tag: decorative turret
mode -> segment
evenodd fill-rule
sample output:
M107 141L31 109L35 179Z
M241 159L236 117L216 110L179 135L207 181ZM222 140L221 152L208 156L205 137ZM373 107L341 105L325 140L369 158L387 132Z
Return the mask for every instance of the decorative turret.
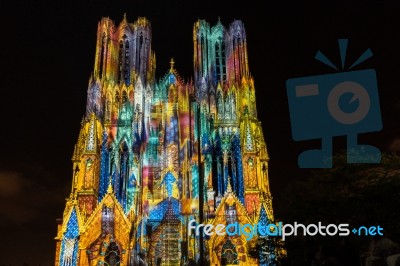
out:
M226 38L226 50L227 72L227 80L231 83L239 83L243 76L248 76L249 74L248 63L246 34L243 23L238 20L236 20L230 24Z

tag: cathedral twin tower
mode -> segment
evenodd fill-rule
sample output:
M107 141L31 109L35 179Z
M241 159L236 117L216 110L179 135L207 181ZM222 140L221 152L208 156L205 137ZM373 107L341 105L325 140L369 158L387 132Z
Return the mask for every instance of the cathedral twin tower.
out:
M208 261L212 265L258 265L260 260L250 256L245 235L228 236L215 234L209 237L195 235L187 230L189 221L195 219L198 223L218 225L236 223L243 224L270 223L274 221L268 177L268 155L261 125L257 117L254 82L249 72L245 29L241 21L235 20L227 29L219 22L212 28L204 19L196 22L193 29L194 53L194 79L187 83L180 77L171 59L171 66L162 79L155 79L156 60L151 45L152 35L150 21L140 17L135 23L129 23L125 17L117 27L110 18L103 18L98 25L94 71L89 80L86 110L72 158L73 166L72 187L63 215L58 224L55 265L65 266L80 265L176 265L182 265L188 261L203 262Z

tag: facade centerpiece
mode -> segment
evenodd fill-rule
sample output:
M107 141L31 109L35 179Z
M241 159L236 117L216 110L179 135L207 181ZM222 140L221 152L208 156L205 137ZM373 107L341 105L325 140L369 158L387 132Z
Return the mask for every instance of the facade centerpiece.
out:
M241 21L235 20L226 28L219 22L211 27L204 19L196 22L193 29L194 53L194 78L187 82L180 77L171 59L171 66L162 79L155 79L156 60L151 45L152 36L150 21L139 17L135 23L129 23L125 15L119 26L108 18L103 18L98 25L94 71L89 79L86 110L72 158L73 168L71 194L67 199L62 221L60 218L56 240L56 252L55 265L65 266L82 265L183 265L189 261L204 265L256 265L260 264L258 259L250 256L246 237L242 235L231 236L215 234L209 237L193 234L187 229L189 221L195 219L198 223L218 225L270 223L274 221L268 174L268 155L261 125L257 118L254 81L249 71L245 28Z

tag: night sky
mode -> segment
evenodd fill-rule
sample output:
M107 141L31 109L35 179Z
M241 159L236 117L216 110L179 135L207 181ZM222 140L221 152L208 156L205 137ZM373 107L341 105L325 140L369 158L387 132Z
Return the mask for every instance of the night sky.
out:
M354 69L376 68L383 123L383 131L360 135L360 141L377 146L384 151L400 150L400 66L400 33L399 8L376 3L343 3L334 5L334 1L313 1L306 5L286 3L273 4L268 1L245 1L241 4L218 1L133 1L91 1L84 3L54 1L10 2L0 1L0 94L1 125L0 135L0 265L52 265L55 250L56 218L61 218L66 198L70 193L72 170L71 158L85 108L88 79L93 69L97 28L97 24L103 16L110 17L118 25L126 12L129 22L134 22L140 15L146 17L152 23L153 47L157 61L157 77L161 77L168 71L170 58L175 58L175 69L188 81L193 75L193 25L197 19L205 19L213 25L220 19L227 28L234 19L241 19L246 27L250 70L255 81L258 115L262 123L270 157L270 181L275 212L279 218L279 198L286 184L307 176L310 170L297 168L297 155L302 151L318 144L318 141L296 142L292 140L285 83L288 78L325 74L337 72L314 59L314 55L320 49L338 66L340 62L337 38L349 38L347 67L369 47L375 55ZM334 141L334 152L345 147L344 137L336 137Z

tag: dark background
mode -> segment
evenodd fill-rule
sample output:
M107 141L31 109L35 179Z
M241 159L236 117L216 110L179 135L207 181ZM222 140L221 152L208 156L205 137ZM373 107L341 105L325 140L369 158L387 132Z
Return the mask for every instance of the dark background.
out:
M157 60L157 77L162 77L169 68L170 57L174 57L176 70L187 80L193 76L193 24L198 19L205 19L213 25L220 19L227 28L234 19L241 19L246 27L250 70L255 80L258 116L262 123L270 157L270 183L273 196L275 213L280 219L280 202L286 185L309 175L310 170L297 168L297 156L302 151L317 145L318 141L293 142L291 134L285 83L288 78L337 72L314 59L315 52L320 49L338 66L340 60L337 38L349 38L347 63L351 63L369 47L375 56L354 69L375 68L377 74L383 124L383 131L360 136L361 141L380 147L383 151L400 150L400 103L399 72L400 24L398 20L399 8L383 2L353 2L315 1L305 4L285 2L255 1L230 2L216 1L133 1L99 1L75 2L63 1L0 2L0 111L0 151L0 265L52 265L55 250L56 218L62 217L65 199L69 195L72 171L71 157L85 107L88 79L93 69L97 26L102 16L108 16L118 24L126 11L129 22L134 22L138 16L144 16L152 22L153 46ZM334 138L334 151L345 148L344 137Z

